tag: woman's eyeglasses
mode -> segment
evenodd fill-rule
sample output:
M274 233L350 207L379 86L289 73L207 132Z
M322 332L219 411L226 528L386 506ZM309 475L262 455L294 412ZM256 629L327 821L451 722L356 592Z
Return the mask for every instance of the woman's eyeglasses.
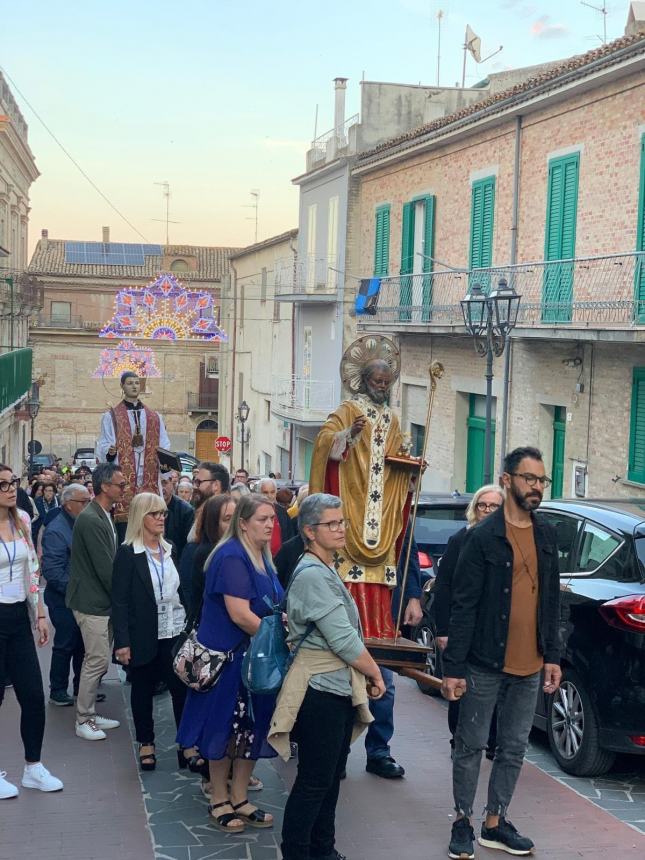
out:
M492 503L478 502L475 506L476 510L480 512L493 512L498 510L502 506L498 503Z
M332 532L336 532L340 530L345 528L345 519L335 520L324 522L313 523L312 526L325 526Z
M147 514L155 519L166 519L168 515L168 510L158 510L149 512Z
M15 478L10 481L0 481L0 492L6 493L15 488L16 490L20 484L20 479Z

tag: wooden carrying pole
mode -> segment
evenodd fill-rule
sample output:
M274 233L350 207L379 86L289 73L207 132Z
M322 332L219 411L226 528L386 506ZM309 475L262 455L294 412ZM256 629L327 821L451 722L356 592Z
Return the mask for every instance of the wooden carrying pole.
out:
M440 362L434 361L429 368L430 382L430 393L426 417L423 447L420 459L415 490L413 509L409 526L410 539L408 540L402 579L400 589L400 595L398 611L394 634L394 643L399 633L404 603L404 595L407 582L413 537L417 514L429 434L430 423L437 382L443 375L444 367Z

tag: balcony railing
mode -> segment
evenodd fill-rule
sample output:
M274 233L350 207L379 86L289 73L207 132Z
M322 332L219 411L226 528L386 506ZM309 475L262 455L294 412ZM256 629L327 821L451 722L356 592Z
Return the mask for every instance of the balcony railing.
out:
M31 324L32 328L51 328L71 330L86 330L95 331L100 330L105 324L94 320L89 320L82 316L78 315L73 315L69 316L61 315L40 313L33 319Z
M218 409L218 393L201 393L189 392L187 396L187 408L189 412L216 412Z
M272 410L278 415L284 418L305 423L323 423L331 411L335 408L334 383L330 381L313 380L307 377L294 376L290 377L279 378L274 381L272 392Z
M307 254L296 258L292 257L287 257L276 260L274 271L275 275L275 294L277 298L296 298L301 297L305 300L334 300L338 287L337 258Z
M522 297L517 327L545 328L562 327L597 329L622 329L645 325L645 252L550 261L543 261L483 269L439 271L425 274L405 275L382 278L375 315L358 317L362 327L385 326L396 329L420 327L455 327L464 326L460 303L472 284L479 283L486 290L495 286L503 276Z
M358 124L360 115L356 114L349 118L341 125L332 129L316 138L312 143L308 155L309 165L324 160L330 160L336 157L338 153L346 149L350 143L350 128Z
M44 287L35 276L19 271L0 268L0 306L10 312L13 292L13 309L16 316L30 312L43 307Z
M23 348L0 354L0 414L17 403L28 394L32 380L32 349Z

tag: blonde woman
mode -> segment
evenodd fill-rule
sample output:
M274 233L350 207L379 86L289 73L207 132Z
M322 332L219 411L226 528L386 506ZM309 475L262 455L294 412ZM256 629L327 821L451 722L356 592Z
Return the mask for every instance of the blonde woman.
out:
M492 513L498 510L504 503L504 490L497 485L487 484L478 489L473 496L466 510L467 525L451 537L439 564L438 572L433 590L434 598L433 604L436 627L436 644L442 652L447 645L450 616L452 577L467 535L468 531ZM451 734L450 748L454 748L454 735L457 725L459 710L459 700L449 702L448 721ZM496 731L496 713L492 719L486 756L490 759L494 758Z
M264 497L252 494L240 498L224 536L205 563L206 576L200 624L197 633L198 642L211 649L232 652L233 658L225 667L216 686L206 693L189 690L177 740L184 746L196 746L209 761L211 804L209 808L212 824L223 832L238 833L248 827L264 828L272 826L273 817L249 803L247 795L250 777L256 760L276 755L266 740L275 701L274 695L252 696L252 710L241 677L242 658L251 638L257 631L262 617L271 611L270 604L282 601L283 592L274 570L269 548L275 517L274 505ZM230 794L227 783L232 761L232 776Z
M116 660L128 668L131 685L131 707L139 749L141 770L154 770L156 764L153 713L153 696L157 681L164 681L170 691L176 725L180 723L187 689L174 674L172 650L185 623L185 614L179 593L179 577L172 555L172 545L163 538L167 507L162 497L152 493L142 493L135 496L131 504L125 540L114 558L112 589L112 619ZM178 756L180 766L185 768L185 756L180 749Z

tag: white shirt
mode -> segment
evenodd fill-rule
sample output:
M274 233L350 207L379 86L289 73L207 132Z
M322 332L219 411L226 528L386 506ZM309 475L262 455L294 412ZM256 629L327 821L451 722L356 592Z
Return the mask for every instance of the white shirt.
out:
M179 576L171 555L171 545L162 538L161 545L163 556L163 565L161 560L155 558L149 549L139 542L132 543L135 554L142 553L146 554L152 584L156 600L158 605L163 602L169 605L169 609L172 613L172 625L166 638L171 638L178 635L182 630L186 621L185 612L180 600L178 592L180 583Z
M28 548L23 540L10 540L0 544L0 604L10 604L24 602L27 598L25 590L26 568L29 562L29 555Z
M116 531L110 512L108 511L101 505L97 501L97 503L107 518L111 528L114 540L115 550L118 549L118 540Z

